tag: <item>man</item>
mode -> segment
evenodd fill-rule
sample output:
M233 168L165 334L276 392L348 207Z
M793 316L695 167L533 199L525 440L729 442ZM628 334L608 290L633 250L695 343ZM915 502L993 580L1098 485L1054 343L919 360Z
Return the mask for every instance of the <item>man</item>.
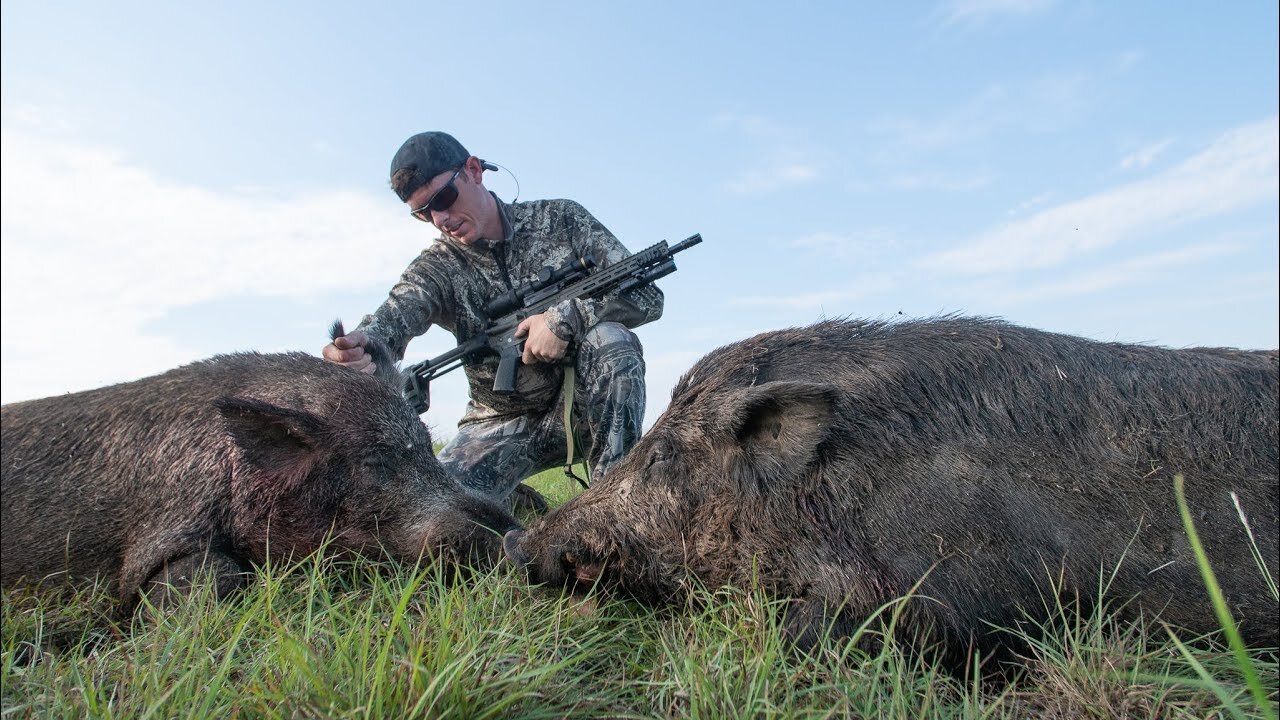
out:
M370 338L380 340L402 360L408 341L438 324L462 341L482 331L487 323L482 308L489 299L532 281L544 266L559 267L571 258L590 254L601 268L630 255L626 248L582 206L568 199L505 203L483 186L483 171L495 168L471 154L451 135L433 130L408 138L391 163L391 186L416 219L433 224L443 234L408 266L384 303L358 327L322 349L325 359L371 373L373 366L363 347ZM629 329L661 317L664 295L651 285L598 300L570 300L524 320L515 333L525 341L514 394L500 395L492 392L498 357L475 358L464 366L471 396L457 433L439 454L440 462L464 484L499 501L506 501L519 486L522 494L534 495L520 480L566 461L567 439L563 419L565 365L572 364L576 375L573 405L575 448L590 447L586 460L595 477L602 476L639 439L645 404L644 364L640 342Z

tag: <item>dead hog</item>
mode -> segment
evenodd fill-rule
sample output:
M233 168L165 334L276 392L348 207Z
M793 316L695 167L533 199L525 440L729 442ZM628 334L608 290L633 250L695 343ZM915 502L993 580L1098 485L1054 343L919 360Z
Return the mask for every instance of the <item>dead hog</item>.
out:
M94 390L5 405L0 410L2 446L0 521L0 579L7 586L20 581L105 579L118 594L125 614L153 584L183 588L201 572L211 573L220 596L247 582L244 573L269 558L311 553L332 532L331 550L382 553L413 562L423 554L451 561L485 563L501 556L501 534L519 525L506 510L466 492L436 462L428 430L400 396L398 375L388 360L383 378L350 370L303 353L263 354L248 352L218 356L151 377Z
M829 321L803 328L766 333L716 350L697 363L676 385L669 408L624 460L582 495L528 528L506 536L506 552L535 582L608 585L653 602L680 600L692 577L709 587L758 581L788 603L785 630L803 648L830 622L836 633L849 633L876 609L922 583L900 622L908 633L953 651L1010 649L1010 635L992 629L1045 618L1056 598L1088 602L1114 570L1106 593L1127 617L1141 611L1200 634L1218 627L1174 503L1173 476L1184 474L1190 507L1231 609L1250 643L1276 646L1276 601L1265 586L1231 496L1247 513L1269 571L1277 576L1278 353L1202 348L1179 350L1086 340L983 319L951 317L912 322Z

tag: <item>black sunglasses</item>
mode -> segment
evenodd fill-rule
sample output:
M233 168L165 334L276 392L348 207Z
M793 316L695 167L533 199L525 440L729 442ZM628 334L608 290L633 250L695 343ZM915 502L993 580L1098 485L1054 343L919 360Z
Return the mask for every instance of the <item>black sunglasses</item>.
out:
M432 211L444 211L451 207L458 197L458 191L454 183L464 166L459 166L455 171L447 183L433 194L426 204L417 209L411 210L411 214L418 219L429 223L433 222L431 214Z

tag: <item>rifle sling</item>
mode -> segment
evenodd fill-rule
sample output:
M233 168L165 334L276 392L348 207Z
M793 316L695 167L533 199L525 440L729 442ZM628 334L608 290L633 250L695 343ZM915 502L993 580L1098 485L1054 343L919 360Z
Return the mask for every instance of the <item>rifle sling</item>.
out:
M588 482L590 477L589 458L584 459L584 471L587 476L588 480L585 480L574 473L572 468L575 451L575 435L572 425L572 413L575 385L575 375L574 362L570 362L564 365L564 395L565 399L564 416L564 424L566 435L567 455L564 470L567 476L578 482L585 491L589 486Z

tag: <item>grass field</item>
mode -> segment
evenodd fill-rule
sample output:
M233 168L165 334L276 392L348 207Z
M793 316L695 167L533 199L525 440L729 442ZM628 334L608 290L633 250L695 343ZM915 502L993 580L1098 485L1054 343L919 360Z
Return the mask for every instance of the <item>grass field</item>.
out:
M811 655L797 656L779 641L780 606L759 591L719 590L702 592L688 607L657 610L619 599L574 599L528 583L504 566L464 583L448 583L431 568L365 561L333 561L318 556L262 571L247 591L221 603L200 592L165 615L121 627L109 622L109 603L102 595L4 591L1 674L4 717L227 718L247 717L398 718L580 718L613 717L764 718L853 717L882 718L1195 718L1274 717L1278 679L1275 655L1252 653L1243 660L1225 642L1174 640L1161 628L1124 627L1105 616L1065 617L1034 648L1022 678L994 680L948 674L891 643L872 653L846 642L830 642ZM559 472L548 472L533 481L554 504L564 502L576 487Z

